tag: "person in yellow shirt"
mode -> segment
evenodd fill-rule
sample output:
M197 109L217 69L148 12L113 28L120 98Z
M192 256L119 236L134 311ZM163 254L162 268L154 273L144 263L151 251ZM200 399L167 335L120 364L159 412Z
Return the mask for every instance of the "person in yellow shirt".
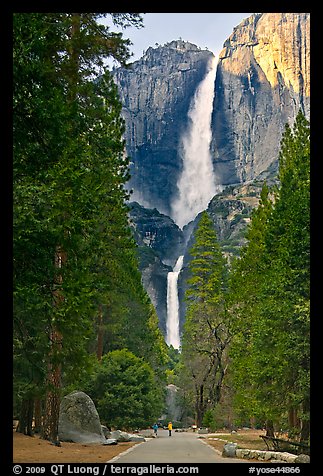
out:
M172 428L172 422L169 422L168 425L169 436L171 436Z

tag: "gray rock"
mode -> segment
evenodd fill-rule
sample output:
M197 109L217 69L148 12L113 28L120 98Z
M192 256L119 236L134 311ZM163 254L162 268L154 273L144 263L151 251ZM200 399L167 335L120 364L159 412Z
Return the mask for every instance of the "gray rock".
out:
M107 438L103 444L104 445L117 445L117 443L118 443L116 439L108 438Z
M130 439L130 435L127 433L120 430L114 430L116 431L112 431L110 437L117 440L119 442L127 442L131 441Z
M143 435L135 434L128 433L120 430L115 430L110 433L110 438L114 439L118 442L141 442L145 441L145 437Z
M188 112L191 101L198 85L205 76L209 59L213 57L213 53L188 42L177 40L155 48L148 48L143 57L134 63L128 68L118 68L113 72L114 80L118 87L123 108L122 114L126 122L125 138L127 152L132 162L130 167L131 179L129 187L134 189L133 199L149 207L156 207L163 213L169 215L172 198L177 191L176 186L177 180L182 167L179 145L182 130L186 128L188 123Z
M310 107L310 82L309 78L310 56L309 40L310 32L310 15L306 13L262 13L251 15L239 24L224 44L224 48L219 56L216 79L216 88L212 123L213 137L211 147L215 172L223 185L253 180L266 171L270 172L277 164L281 137L286 123L292 124L299 109L303 108L308 118Z
M169 421L179 421L181 415L182 409L178 402L178 393L179 387L173 384L169 384L166 388L166 409L167 417Z
M236 457L237 444L235 443L228 443L223 446L222 456L225 457Z
M60 410L58 430L59 441L83 443L104 443L106 439L102 430L98 413L92 400L88 395L80 391L74 391L63 398L60 406Z
M199 434L207 434L208 432L208 428L200 428L198 431Z
M101 425L102 431L106 439L107 437L107 439L110 438L111 432L105 425Z
M140 430L140 431L139 435L145 438L153 438L155 436L153 432L154 431L150 429L146 429L144 430Z
M302 454L298 455L296 459L295 458L295 463L310 463L310 456L305 454Z

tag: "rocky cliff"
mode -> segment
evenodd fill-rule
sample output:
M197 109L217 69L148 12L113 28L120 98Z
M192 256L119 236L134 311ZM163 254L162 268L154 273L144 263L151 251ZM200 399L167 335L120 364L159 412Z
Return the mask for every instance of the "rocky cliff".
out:
M310 113L309 44L309 31L310 15L306 13L264 13L252 15L235 28L231 36L226 40L218 62L213 106L211 151L217 183L229 186L211 200L208 209L224 252L229 258L238 252L245 239L245 233L252 209L257 205L263 178L276 180L280 142L286 122L293 123L298 110L302 108L308 118ZM166 313L167 275L179 254L183 254L198 217L181 231L169 217L170 206L182 166L182 159L179 153L180 138L188 123L188 111L194 92L206 73L208 61L213 55L188 42L174 41L163 46L148 49L141 59L133 63L129 69L120 68L113 72L121 97L126 125L125 137L127 152L132 159L130 185L134 190L133 198L148 208L133 203L130 215L135 236L139 246L140 262L144 285L156 308L161 328L165 334ZM181 310L181 328L184 320L184 296L189 256L186 252L182 271L178 281Z
M133 199L144 205L152 208L157 207L159 211L169 215L171 199L176 190L177 180L182 164L178 149L179 139L187 124L187 115L192 97L198 85L205 75L209 59L213 57L212 53L201 49L195 45L181 40L177 40L155 48L149 47L143 57L128 68L119 68L114 71L114 79L118 87L123 107L123 116L126 122L125 137L127 152L131 159L130 171L132 176L129 186L134 189Z
M157 209L148 209L133 201L130 205L129 217L134 236L138 246L139 264L144 286L156 310L159 320L159 325L164 335L166 335L167 305L167 275L172 269L179 255L184 253L184 265L179 277L178 288L180 307L180 327L181 331L185 318L185 304L184 297L187 286L186 281L188 277L188 266L190 259L189 250L193 244L194 236L194 231L199 221L199 214L193 222L184 227L183 231L167 216L159 213ZM251 184L226 187L224 191L213 198L208 207L208 212L214 224L218 239L224 254L230 263L232 256L238 255L241 247L246 243L245 236L252 210L258 205L262 186L262 181Z
M306 13L264 13L251 15L236 27L230 37L226 40L218 62L212 124L213 134L212 149L214 168L222 184L230 184L253 180L268 169L276 169L281 137L286 123L293 123L300 107L309 119L310 109L310 15Z
M214 169L217 176L216 182L225 185L247 182L276 170L280 141L286 122L292 124L299 109L302 108L308 118L310 110L310 15L306 13L261 13L252 15L239 24L225 43L218 62L212 120L212 142L211 146ZM213 54L190 43L178 40L153 48L148 48L143 57L128 68L119 68L114 71L114 78L119 90L126 122L125 138L127 151L132 161L130 170L132 177L129 187L134 189L133 199L150 208L156 208L163 213L170 215L170 204L177 190L176 184L182 169L182 159L179 153L179 140L188 123L187 113L196 88L205 75L208 62Z
M184 235L181 229L176 225L172 219L167 216L162 214L156 209L148 209L135 202L130 203L129 218L134 237L138 246L139 266L141 272L143 284L156 310L159 320L159 326L165 336L166 334L167 306L167 275L172 269L179 255L183 252L185 245Z

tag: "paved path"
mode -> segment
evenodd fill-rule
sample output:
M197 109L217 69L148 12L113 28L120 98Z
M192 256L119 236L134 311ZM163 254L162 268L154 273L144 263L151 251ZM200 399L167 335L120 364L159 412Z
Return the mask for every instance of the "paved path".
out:
M134 446L130 449L113 458L109 463L116 462L119 464L126 463L217 463L221 462L228 463L246 463L247 461L234 458L224 458L217 452L194 433L187 432L179 433L173 431L170 438L167 430L158 430L158 437Z

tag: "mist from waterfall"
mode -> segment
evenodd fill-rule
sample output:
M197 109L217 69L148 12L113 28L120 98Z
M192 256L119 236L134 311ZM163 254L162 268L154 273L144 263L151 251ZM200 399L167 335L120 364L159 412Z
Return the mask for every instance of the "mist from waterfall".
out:
M212 136L211 123L215 85L216 68L217 62L214 56L208 66L208 71L205 77L199 85L192 100L188 114L189 120L189 125L188 129L181 138L181 152L183 163L183 169L177 184L178 194L171 206L172 210L172 217L177 224L181 228L195 218L197 214L206 209L209 202L215 194L221 191L221 186L216 186L210 149Z
M166 343L173 346L177 350L180 346L179 317L179 309L178 288L177 284L178 280L178 277L183 265L183 260L184 256L179 256L179 257L173 269L173 271L168 273L167 278L167 311L166 334Z

